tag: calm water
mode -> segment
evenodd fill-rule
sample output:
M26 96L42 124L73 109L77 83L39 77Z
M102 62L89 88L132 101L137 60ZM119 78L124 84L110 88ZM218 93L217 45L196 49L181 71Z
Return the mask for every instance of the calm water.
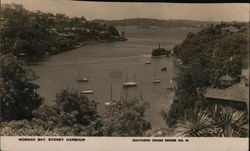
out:
M124 42L117 42L103 43L87 45L71 51L50 57L47 61L41 62L37 65L32 67L41 78L36 81L40 86L39 93L46 98L46 103L50 103L54 98L56 93L61 91L62 89L67 88L82 90L94 90L94 94L88 96L98 102L99 102L99 112L103 111L104 103L110 101L111 83L113 88L113 99L119 99L121 95L125 94L122 85L126 80L126 72L127 74L127 79L131 81L135 76L135 80L139 85L135 88L129 89L128 94L131 96L142 96L144 100L150 103L151 107L146 114L146 119L150 121L153 128L157 128L164 127L164 122L159 113L162 108L168 108L171 103L167 101L166 97L170 96L173 92L166 89L170 84L170 80L176 76L177 69L174 64L173 58L169 57L155 58L149 58L148 55L152 49L158 47L159 42L163 48L172 48L183 40L188 32L197 32L199 29L189 28L180 28L168 29L160 28L156 30L151 30L133 27L117 27L125 32L128 41ZM89 77L90 81L87 83L77 83L75 79L79 76L79 71L83 77ZM152 81L154 78L154 72L156 77L161 79L161 84L153 84ZM160 69L165 66L169 69L165 72L161 71ZM145 63L147 59L151 59L151 64L147 65Z

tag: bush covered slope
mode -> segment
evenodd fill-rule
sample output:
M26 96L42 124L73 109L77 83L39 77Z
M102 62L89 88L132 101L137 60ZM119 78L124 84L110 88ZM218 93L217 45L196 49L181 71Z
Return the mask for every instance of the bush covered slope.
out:
M174 49L176 56L182 60L184 64L189 66L198 65L205 70L209 70L210 71L214 70L218 70L218 76L226 72L226 67L228 67L229 73L233 76L239 75L243 66L247 66L248 52L248 25L243 23L239 24L235 23L236 24L222 23L218 25L211 26L202 30L198 34L189 33L183 43L175 47Z
M0 27L1 36L0 41L0 54L3 54L11 52L16 56L21 56L25 55L28 58L35 58L37 59L43 55L54 54L74 48L78 47L83 44L90 42L104 41L125 40L125 38L120 36L120 34L117 29L112 26L105 25L105 24L92 21L88 21L83 17L75 17L71 18L63 14L59 14L45 13L38 11L34 12L26 10L20 5L13 4L8 6L6 3L3 7L1 22Z
M184 68L183 67L178 76L177 81L178 87L176 93L176 98L171 106L170 111L168 112L163 111L162 114L168 125L174 126L178 120L183 120L185 114L192 110L207 110L207 104L206 100L203 96L205 88L211 86L216 87L219 85L218 80L222 75L227 73L227 70L230 76L237 77L241 74L242 69L248 67L248 57L249 53L248 46L249 39L248 38L248 24L244 23L222 23L217 25L213 25L207 28L205 28L196 34L190 33L188 34L186 39L179 45L174 48L175 55L182 60Z

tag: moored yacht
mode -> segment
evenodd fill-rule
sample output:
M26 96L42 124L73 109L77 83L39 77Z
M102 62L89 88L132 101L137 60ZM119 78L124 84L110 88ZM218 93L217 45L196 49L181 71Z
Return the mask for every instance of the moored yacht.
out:
M93 94L95 92L92 90L84 90L86 91L81 91L81 94Z
M155 71L154 74L154 81L153 79L152 83L160 83L162 81L160 79L156 78Z

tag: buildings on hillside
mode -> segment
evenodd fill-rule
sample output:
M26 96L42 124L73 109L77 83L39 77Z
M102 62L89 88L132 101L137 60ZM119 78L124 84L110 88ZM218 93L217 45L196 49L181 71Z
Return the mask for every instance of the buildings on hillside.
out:
M221 104L232 105L240 109L244 109L247 107L249 110L249 69L250 68L242 70L242 72L240 78L241 78L240 82L236 83L234 83L234 78L231 77L227 75L222 76L220 79L220 83L228 86L228 87L223 89L215 88L207 88L207 89L204 96L210 104Z

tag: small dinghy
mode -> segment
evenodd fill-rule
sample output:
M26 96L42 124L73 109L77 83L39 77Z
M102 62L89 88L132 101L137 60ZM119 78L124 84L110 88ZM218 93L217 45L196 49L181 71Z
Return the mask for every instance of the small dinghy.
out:
M81 91L81 94L93 94L95 92L92 90L84 90L86 91Z
M88 82L90 80L88 78L84 77L82 77L80 71L78 77L76 80L78 82Z
M77 82L88 82L90 80L87 78L79 78L78 77Z

